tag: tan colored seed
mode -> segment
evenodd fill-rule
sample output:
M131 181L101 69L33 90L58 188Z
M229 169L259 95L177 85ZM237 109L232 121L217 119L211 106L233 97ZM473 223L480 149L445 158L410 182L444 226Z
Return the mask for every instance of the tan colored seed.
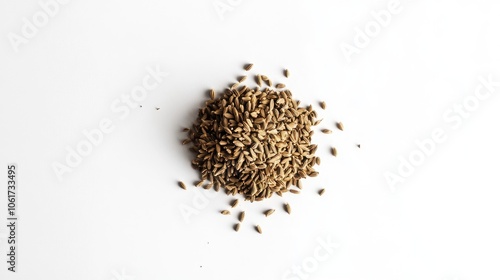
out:
M259 234L262 234L262 230L260 226L258 224L257 226L256 224L255 229Z
M214 100L215 98L215 91L216 90L212 89L210 91L210 96L211 100Z
M235 208L238 204L238 199L236 199L232 201L230 205L231 205L232 208Z
M290 70L286 69L284 71L284 76L288 78L289 76L289 71Z
M261 75L256 75L255 78L256 82L260 88L262 85L262 80L263 82L262 77Z
M247 77L248 76L241 76L238 80L239 83L241 83L245 81Z
M337 151L335 147L334 147L332 148L331 149L331 154L336 157L337 155Z
M189 139L185 139L182 141L182 145L185 145L191 142L191 140Z
M287 202L285 205L284 203L284 208L287 213L290 214L291 214L291 208L289 204Z
M344 130L344 126L343 126L342 122L337 122L336 125L339 130L343 131Z
M326 103L323 101L322 100L319 104L322 109L325 110L326 108Z
M316 157L316 159L315 160L317 165L320 165L321 163L320 157Z
M243 212L240 212L238 219L240 222L244 222L243 221L245 217L245 211L241 211Z
M324 193L325 191L325 189L324 188L322 189L320 189L318 193L321 197Z
M230 89L232 89L232 90L237 88L239 85L239 83L235 83L231 85Z
M265 216L267 217L271 215L275 212L275 209L269 209L268 211L267 209L264 213Z
M300 191L294 189L290 189L289 191L294 194L300 194Z
M238 223L234 225L233 229L237 232L239 231L240 227L240 223Z
M276 83L276 88L279 89L285 88L287 86L285 84L279 83L277 85Z
M247 64L244 66L244 70L248 71L251 70L252 66L253 68L253 64L249 63L251 64Z
M322 129L321 132L323 132L325 134L330 134L333 132L331 130L327 129Z
M204 180L202 180L198 181L195 185L197 187L199 187L203 184Z
M219 212L223 215L229 215L230 213L231 212L227 210L223 210Z
M178 184L182 189L186 190L186 188L185 184L181 181L179 181Z

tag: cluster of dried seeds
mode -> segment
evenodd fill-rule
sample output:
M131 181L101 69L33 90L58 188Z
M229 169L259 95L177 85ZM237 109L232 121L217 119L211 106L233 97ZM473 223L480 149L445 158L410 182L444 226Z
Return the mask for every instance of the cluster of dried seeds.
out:
M315 156L317 145L311 143L312 127L318 125L322 120L316 120L316 113L311 106L300 108L300 102L293 99L285 84L279 83L272 88L273 83L267 76L258 74L254 78L257 85L254 89L242 84L248 76L240 76L237 83L232 84L219 98L213 88L209 92L209 99L199 111L197 119L191 128L183 128L183 132L188 132L188 138L182 141L183 145L192 144L191 151L196 153L191 165L201 173L201 181L195 182L195 186L218 191L222 187L227 195L241 194L247 201L260 201L275 194L282 196L286 191L298 195L302 187L301 179L318 175L313 166L321 164L320 158ZM234 224L233 229L238 232L245 217L245 211L241 211L238 216L238 223ZM291 206L286 202L283 206L284 211L291 215ZM269 209L263 212L266 218L274 213L276 209ZM229 204L231 208L236 208L240 200L234 199ZM321 109L326 110L326 103L322 101L318 103ZM331 155L337 156L337 148L331 147ZM221 210L221 215L231 215L230 210ZM258 224L253 228L262 235L262 229ZM335 126L343 132L344 128L340 121ZM247 64L243 67L247 71L251 70L253 64ZM285 77L289 78L289 70L284 68L283 73ZM180 188L186 189L185 183L178 181ZM322 188L317 192L321 197L326 190ZM331 130L324 128L321 132L331 134ZM265 83L268 87L262 88ZM299 190L293 189L295 185ZM210 182L203 186L206 181Z
M200 187L207 179L216 189L223 188L227 194L235 195L238 193L244 196L246 200L259 201L270 197L274 194L280 195L289 191L294 192L290 187L299 185L300 180L309 176L313 177L319 175L313 168L318 161L315 155L317 145L311 143L312 127L320 122L316 120L316 113L311 106L299 107L300 102L293 99L292 94L283 84L277 84L275 89L271 88L272 82L266 75L257 75L257 81L264 81L269 86L252 88L237 83L226 89L222 96L216 98L214 89L210 91L210 98L199 111L197 120L189 131L189 136L182 144L193 143L192 151L196 154L191 164L201 172L201 181L195 185ZM244 70L250 70L252 65L248 64Z

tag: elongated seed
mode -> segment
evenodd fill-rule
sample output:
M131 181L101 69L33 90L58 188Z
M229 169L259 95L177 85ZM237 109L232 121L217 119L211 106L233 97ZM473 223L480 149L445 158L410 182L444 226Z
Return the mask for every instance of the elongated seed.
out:
M322 129L321 132L323 132L325 134L330 134L333 132L331 130L327 129Z
M239 231L240 227L240 223L238 223L234 225L233 229L237 232Z
M210 91L210 96L211 100L214 100L215 98L215 91L216 90L212 89Z
M277 85L276 83L276 88L279 89L285 88L287 86L285 84L279 83Z
M245 81L247 77L248 76L241 76L238 80L239 83L241 83Z
M251 69L253 66L253 64L249 63L250 64L246 64L244 67L245 70L247 71L251 70Z
M267 217L271 215L275 212L275 209L269 209L268 211L267 209L264 213L265 216Z
M289 71L290 70L286 69L284 71L284 76L288 78L289 76Z
M259 234L262 234L262 230L260 226L258 224L257 226L256 224L255 229Z
M240 212L238 219L240 222L244 222L243 221L245 217L245 211L241 211L243 212Z
M299 191L294 189L290 189L289 191L294 194L298 194L301 192Z
M324 110L326 109L326 103L323 101L322 101L319 103L321 108Z
M284 203L284 208L287 213L290 214L291 214L291 208L289 204L287 202L285 205Z
M322 189L320 189L318 193L321 197L324 193L325 191L325 189L324 188Z
M342 122L337 122L336 125L339 130L343 131L344 130L344 126L343 126Z
M185 184L181 181L179 181L178 184L182 189L186 190L186 188Z
M223 215L229 215L230 213L231 212L227 210L223 210L219 212Z
M331 149L331 154L336 157L337 155L337 151L335 147L334 147L332 148Z
M238 199L236 199L231 202L231 207L234 208L238 205Z

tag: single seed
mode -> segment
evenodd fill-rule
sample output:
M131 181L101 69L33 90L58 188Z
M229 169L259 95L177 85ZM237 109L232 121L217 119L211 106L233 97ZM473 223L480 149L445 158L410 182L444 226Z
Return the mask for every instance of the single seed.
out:
M325 134L330 134L333 132L331 130L327 129L322 129L321 132L323 132Z
M233 226L235 227L233 227L236 232L238 232L240 228L240 223L238 223Z
M285 84L279 83L277 85L276 83L276 88L279 89L285 88L287 86Z
M359 149L361 145L359 144L357 144L357 146Z
M294 194L298 194L301 192L299 191L294 189L290 189L289 191Z
M158 110L161 108L157 107L154 109Z
M197 187L199 187L203 184L204 180L202 180L198 181L195 185Z
M325 189L324 188L322 189L320 189L318 193L321 197L324 193L325 191Z
M210 91L210 96L211 100L214 100L215 98L215 91L216 90L212 89Z
M189 131L189 128L183 128L182 131L185 132Z
M238 80L239 83L241 83L246 80L247 76L241 76Z
M256 75L255 78L256 82L260 88L262 85L262 79L261 75Z
M240 222L244 222L243 221L245 217L245 211L241 211L243 212L240 212L238 219Z
M344 130L344 126L343 126L342 122L337 122L336 125L339 130L343 131Z
M274 213L275 211L275 209L268 209L270 210L266 210L264 213L266 217L267 217Z
M257 226L256 224L255 229L259 234L262 234L262 230L260 226L258 224Z
M284 76L288 78L289 76L289 71L290 70L286 69L284 71Z
M321 161L319 157L318 158L317 156L315 160L317 165L320 165L321 163Z
M232 90L236 89L239 85L239 83L235 83L231 85L230 89Z
M181 181L179 181L178 184L182 189L186 190L186 188L185 184Z
M182 141L182 145L185 145L191 142L191 140L189 139L185 139Z
M319 103L321 108L324 110L326 109L326 103L323 101L322 101Z
M246 64L244 67L245 70L247 71L251 70L251 69L253 66L253 64L249 63L251 64Z
M285 205L284 203L284 208L287 213L290 214L291 214L291 208L289 204L287 202Z
M336 157L337 155L337 151L335 147L334 147L332 148L331 149L331 154Z
M238 204L238 199L236 199L232 201L230 205L231 205L232 208L235 208Z
M230 213L231 212L227 210L223 210L219 212L223 215L229 215Z

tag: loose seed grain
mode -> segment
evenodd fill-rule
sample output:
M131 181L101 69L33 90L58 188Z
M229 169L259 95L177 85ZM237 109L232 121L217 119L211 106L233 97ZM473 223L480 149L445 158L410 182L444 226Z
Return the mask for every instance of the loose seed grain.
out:
M244 70L248 71L251 70L252 66L253 68L253 64L249 63L251 64L247 64L244 66Z
M336 157L337 155L337 151L335 147L334 147L332 148L331 149L331 154Z
M230 213L231 212L227 210L223 210L219 212L223 215L229 215Z
M240 212L238 219L240 222L244 222L243 221L245 217L245 211L241 211L243 212Z
M322 109L325 110L326 108L326 103L323 101L322 100L319 104Z
M262 234L262 230L260 226L258 224L257 226L256 224L255 229L259 234Z
M238 204L238 199L236 199L232 201L230 205L231 205L232 208L235 208Z
M324 188L322 189L320 189L318 193L321 197L324 193L325 191L325 189Z
M185 184L181 181L179 181L178 184L182 189L186 190L186 188Z
M321 132L323 132L325 134L330 134L333 132L331 130L327 129L322 129Z
M284 208L287 213L290 214L291 214L291 208L289 204L287 202L285 205L284 203Z
M343 131L344 130L344 126L343 126L342 122L337 122L336 125L339 130Z
M264 213L265 216L267 217L271 215L275 212L275 209L269 209L268 211L267 209Z

